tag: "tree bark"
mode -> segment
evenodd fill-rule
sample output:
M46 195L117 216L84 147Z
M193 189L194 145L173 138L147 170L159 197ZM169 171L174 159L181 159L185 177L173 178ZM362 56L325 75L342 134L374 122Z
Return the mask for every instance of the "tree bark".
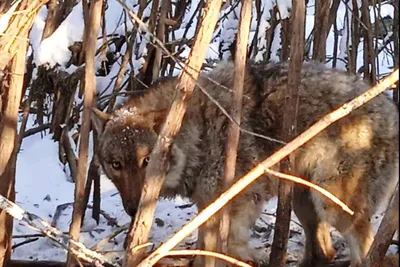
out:
M239 27L236 40L236 49L235 53L233 91L231 114L232 117L238 124L230 122L228 130L226 145L226 153L224 173L223 188L224 191L230 187L234 180L235 176L237 152L239 142L240 132L239 126L241 121L243 90L247 58L247 47L251 20L252 8L252 0L241 0L242 4L239 23ZM228 241L230 226L230 205L228 204L222 211L221 217L220 246L220 251L225 254L228 254ZM227 265L220 262L219 266Z
M348 69L350 73L355 74L356 72L357 59L358 51L358 47L360 39L360 33L359 20L360 22L359 13L359 9L358 5L357 0L351 0L352 4L352 10L348 10L347 8L346 12L347 12L349 16L351 13L351 24L349 30L350 34L352 35L347 37L352 39L351 40L351 44L348 48Z
M148 239L152 222L153 220L156 202L162 185L164 181L166 171L168 154L171 143L180 129L187 105L188 99L193 91L204 59L206 55L206 50L211 40L218 18L219 11L221 7L222 0L207 1L204 10L204 15L197 33L193 47L187 60L185 70L180 74L176 95L151 155L149 164L146 170L146 175L139 205L132 230L129 234L129 239L133 241L128 245L123 266L137 266L144 257L145 249L136 250L135 247L145 243Z
M22 12L11 17L8 26L0 40L0 74L4 74L0 79L0 180L0 193L14 202L15 196L15 192L14 188L15 180L15 169L18 145L17 147L17 120L18 112L21 100L22 88L24 82L25 64L25 58L28 46L28 36L35 17L38 11L46 2L45 0L30 1L26 0L20 2L15 11L25 11L29 9L30 13ZM3 211L0 211L0 266L7 266L11 253L11 248L12 226L14 220Z
M362 5L362 21L366 28L363 28L363 32L364 38L363 44L364 52L363 50L364 60L364 79L370 82L370 84L375 84L377 80L376 71L375 50L373 42L373 29L371 25L370 17L369 6L368 0L363 0Z
M316 0L315 5L314 28L313 52L312 59L325 63L326 57L326 42L327 34L330 28L329 21L329 15L330 7L332 0Z
M382 266L386 253L391 243L393 235L399 228L399 191L397 186L394 196L383 218L376 234L372 245L370 249L364 262L363 266L368 267L377 267Z
M394 0L392 4L394 8L393 29L394 49L395 54L394 57L395 68L399 68L399 50L400 52L399 37L399 0ZM399 103L399 88L400 82L399 84L398 82L396 87L393 91L393 99L398 105Z
M94 57L95 59L97 37L99 32L103 1L104 0L93 0L90 5L89 16L89 20L85 26L89 26L85 30L85 74L84 81L85 87L84 96L83 119L81 130L81 137L79 149L78 171L75 186L74 204L72 218L69 233L72 239L77 240L79 239L82 219L84 207L83 206L85 196L84 195L84 191L87 167L88 155L88 143L91 121L90 122L91 117L93 98L96 88L95 66ZM69 253L67 259L66 267L72 267L74 263L73 255Z
M168 30L166 23L168 8L169 0L162 0L160 10L160 16L157 27L156 32L156 37L164 44L168 41L166 38L166 34ZM161 48L157 47L155 48L155 52L154 61L152 67L152 79L153 83L157 78L158 80L159 76L162 60L162 52Z
M298 87L300 83L300 75L304 51L305 14L305 5L304 1L293 1L293 11L291 21L292 27L290 56L288 80L288 84L286 88L285 97L285 107L282 132L283 140L288 141L292 140L296 135L296 121L298 109ZM285 266L287 245L289 234L289 229L291 212L292 188L292 184L280 180L278 192L278 203L277 212L273 242L271 251L270 262L271 267ZM289 159L284 160L281 164L281 169L285 172L290 172L291 167L294 163L293 154Z

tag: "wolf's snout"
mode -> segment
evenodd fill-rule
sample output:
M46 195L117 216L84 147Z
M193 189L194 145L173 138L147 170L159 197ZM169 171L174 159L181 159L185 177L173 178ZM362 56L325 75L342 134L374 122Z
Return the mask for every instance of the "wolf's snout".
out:
M132 217L136 217L135 216L137 212L137 204L135 203L130 202L126 203L124 201L124 208L127 214Z

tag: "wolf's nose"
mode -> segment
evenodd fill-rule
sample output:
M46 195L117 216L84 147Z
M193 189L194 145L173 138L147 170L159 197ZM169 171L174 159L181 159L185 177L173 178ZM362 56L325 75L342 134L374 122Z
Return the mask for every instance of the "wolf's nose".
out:
M126 210L127 214L132 217L134 217L136 215L137 211L137 207L134 205L132 205L128 204L125 210Z

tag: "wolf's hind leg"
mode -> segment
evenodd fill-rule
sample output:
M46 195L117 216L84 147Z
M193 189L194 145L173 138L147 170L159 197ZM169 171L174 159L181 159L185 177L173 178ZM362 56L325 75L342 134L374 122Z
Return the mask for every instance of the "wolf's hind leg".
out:
M347 241L350 247L351 267L359 266L366 256L373 242L374 238L374 234L372 230L368 215L360 213L356 212L349 221L344 218L342 218L336 225L332 225L340 231Z
M310 195L309 189L298 186L294 186L293 191L293 209L301 224L304 230L306 238L305 252L300 267L314 266L318 263L324 263L332 261L335 255L335 251L332 245L329 228L331 227L319 218L316 211Z

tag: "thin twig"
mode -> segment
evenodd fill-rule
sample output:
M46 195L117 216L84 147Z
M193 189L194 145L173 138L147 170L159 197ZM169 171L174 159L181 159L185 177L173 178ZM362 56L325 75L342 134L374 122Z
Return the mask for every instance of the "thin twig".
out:
M285 180L293 181L293 182L307 186L319 192L338 205L345 211L351 215L353 215L354 211L347 206L347 205L334 195L328 191L321 187L306 180L292 175L286 174L269 169L266 169L265 172Z
M12 248L13 249L15 249L26 244L32 243L40 239L37 237L35 238L27 239L19 243L13 245Z
M120 227L119 227L112 233L105 238L100 241L90 248L91 250L96 251L100 250L100 248L104 246L106 244L112 239L114 238L129 227L129 223L128 223L124 225Z

